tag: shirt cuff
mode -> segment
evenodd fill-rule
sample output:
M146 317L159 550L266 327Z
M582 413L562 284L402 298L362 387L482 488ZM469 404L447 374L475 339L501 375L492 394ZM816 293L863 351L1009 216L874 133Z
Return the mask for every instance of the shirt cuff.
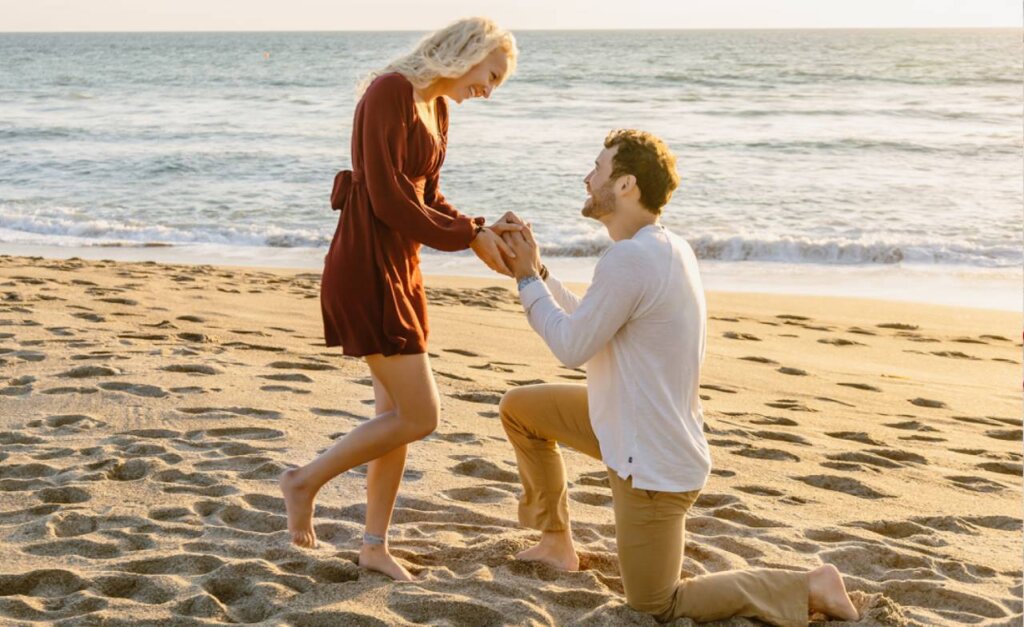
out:
M529 311L530 307L545 296L550 295L544 281L537 280L531 282L520 291L520 298L525 310Z

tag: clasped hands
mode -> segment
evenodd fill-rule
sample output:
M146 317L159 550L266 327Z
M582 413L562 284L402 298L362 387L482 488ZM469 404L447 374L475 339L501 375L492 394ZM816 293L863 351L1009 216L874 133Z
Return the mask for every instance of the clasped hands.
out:
M501 274L519 279L540 273L541 264L538 246L534 238L530 225L510 211L493 224L481 230L471 243L471 247L476 255L491 269Z

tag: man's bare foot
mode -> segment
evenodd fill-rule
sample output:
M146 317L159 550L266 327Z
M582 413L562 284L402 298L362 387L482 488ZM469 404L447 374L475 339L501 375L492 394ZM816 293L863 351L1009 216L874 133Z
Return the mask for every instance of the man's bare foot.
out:
M515 558L521 561L535 561L543 563L560 570L579 571L579 560L572 539L571 532L567 530L554 532L543 532L540 542L536 545L517 554Z
M384 545L377 545L363 544L360 550L358 563L360 567L383 573L396 581L414 581L413 576L392 556Z
M302 547L311 548L316 546L316 537L312 522L316 492L304 485L300 478L298 469L290 469L283 472L278 483L283 495L287 512L287 525L294 544Z
M829 564L818 568L810 572L809 581L809 607L812 612L820 612L832 618L848 621L854 621L859 619L859 615L847 593L841 574L835 566Z

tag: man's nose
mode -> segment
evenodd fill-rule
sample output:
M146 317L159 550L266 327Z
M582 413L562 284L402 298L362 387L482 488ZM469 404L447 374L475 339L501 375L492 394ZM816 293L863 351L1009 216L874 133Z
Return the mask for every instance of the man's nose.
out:
M490 96L493 90L493 86L491 85L487 85L484 89L484 95L485 99L489 99Z

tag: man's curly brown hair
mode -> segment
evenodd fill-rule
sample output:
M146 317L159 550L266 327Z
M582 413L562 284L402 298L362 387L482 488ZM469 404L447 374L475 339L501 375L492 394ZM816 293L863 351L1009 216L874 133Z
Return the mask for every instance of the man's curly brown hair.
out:
M612 162L612 180L624 175L631 175L635 177L641 194L640 202L648 210L656 215L660 215L664 206L670 201L673 191L679 186L679 177L676 171L676 159L663 141L650 133L632 129L612 130L605 139L604 146L608 148L618 147Z

